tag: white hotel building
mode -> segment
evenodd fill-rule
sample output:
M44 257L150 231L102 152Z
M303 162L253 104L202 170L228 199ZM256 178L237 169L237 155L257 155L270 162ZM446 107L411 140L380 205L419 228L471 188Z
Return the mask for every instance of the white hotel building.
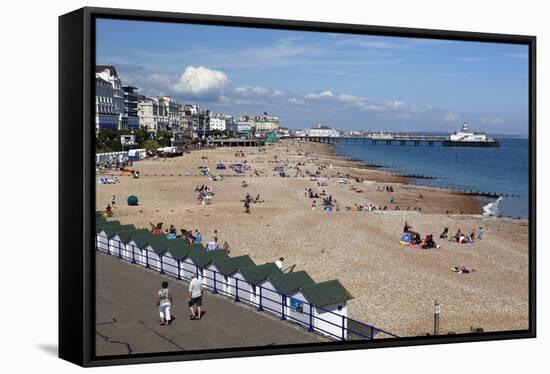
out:
M114 66L102 65L96 65L96 112L95 120L96 132L100 129L109 129L118 130L122 128L123 124L123 118L125 114L125 110L124 93L120 79Z
M279 127L279 119L278 117L267 115L265 112L264 115L250 116L252 115L244 115L239 118L239 124L250 123L255 130L256 134L263 134L277 131Z

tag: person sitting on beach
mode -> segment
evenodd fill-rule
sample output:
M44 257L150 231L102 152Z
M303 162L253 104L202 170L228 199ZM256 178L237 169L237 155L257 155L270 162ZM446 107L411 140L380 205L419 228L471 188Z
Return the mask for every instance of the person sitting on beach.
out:
M447 227L445 227L443 232L440 234L440 238L443 239L449 238L448 237L448 232L449 228Z
M429 234L431 235L427 235L423 245L421 247L425 249L436 248L437 245L433 239L433 234Z
M314 211L317 207L316 201L314 199L311 206L312 211L313 209Z
M171 234L176 235L177 231L174 225L170 225L169 232Z
M208 242L206 246L206 250L209 251L217 250L219 248L218 244L216 240L211 240L213 241Z
M408 232L412 231L412 226L408 224L408 223L406 220L403 231L404 233L408 233Z
M193 243L200 243L202 242L202 238L201 234L198 229L195 230L195 234L194 238Z
M392 196L391 195L389 202L391 204L392 204L396 203L396 199Z
M264 199L263 201L260 197L260 194L257 194L256 198L254 199L254 203L263 203Z
M105 211L105 216L108 217L113 217L113 212L110 204L108 204Z
M230 247L227 241L224 241L223 245L223 249L226 254L229 254L230 252Z

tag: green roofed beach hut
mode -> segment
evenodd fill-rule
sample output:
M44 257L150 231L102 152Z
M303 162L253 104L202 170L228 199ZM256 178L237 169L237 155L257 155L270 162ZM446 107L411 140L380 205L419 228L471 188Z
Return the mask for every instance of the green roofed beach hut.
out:
M261 288L257 287L257 285L266 279L271 276L282 274L282 272L275 263L267 263L260 265L245 267L236 272L233 277L236 279L236 294L235 299L244 301L259 306L261 297L260 292Z
M149 231L133 235L131 239L126 243L126 249L132 251L133 257L134 262L147 268L149 267L148 251L144 250L146 246L153 241L164 239L164 235L154 234Z
M163 262L163 256L167 249L173 245L175 240L177 240L183 243L185 242L181 239L169 239L162 235L158 235L162 239L154 240L145 245L146 246L142 249L147 252L148 263L149 267L160 272L160 273L164 273Z
M212 290L214 290L214 273L205 269L212 263L216 260L220 260L229 258L226 252L222 250L218 250L206 251L205 249L201 251L195 251L191 252L189 256L193 262L198 268L199 275L202 282L205 288Z
M231 257L213 260L210 264L206 266L204 271L208 272L208 276L214 279L213 290L214 292L218 292L231 297L235 297L235 279L231 276L242 268L256 265L254 262L248 255L242 255L244 256Z
M105 253L109 253L109 240L107 232L112 232L112 229L116 229L121 226L120 221L114 220L116 221L107 221L98 224L96 221L96 249L97 249Z
M343 339L347 339L347 301L354 298L341 284L338 280L330 280L323 282L304 286L292 293L287 299L287 315L289 320L309 326L312 329L328 336L337 337Z
M182 263L188 255L189 251L194 249L184 240L180 238L175 238L177 239L170 240L171 242L169 246L166 250L163 256L163 264L164 272L180 279L185 279L183 275Z
M297 272L278 274L270 276L259 284L262 290L261 304L263 309L279 316L282 316L286 314L286 295L288 295L295 292L301 288L310 285L315 284L314 280L304 271L299 271Z
M121 242L118 236L118 233L130 230L136 230L135 226L132 224L125 224L127 225L113 226L108 226L103 229L108 239L109 248L108 248L109 254L117 256L120 258L122 254L122 250L125 248L125 244Z
M129 229L125 230L120 230L110 241L118 240L120 247L120 256L121 258L130 262L135 263L134 253L133 252L133 248L128 244L134 236L139 235L146 233L150 233L150 231L146 229Z

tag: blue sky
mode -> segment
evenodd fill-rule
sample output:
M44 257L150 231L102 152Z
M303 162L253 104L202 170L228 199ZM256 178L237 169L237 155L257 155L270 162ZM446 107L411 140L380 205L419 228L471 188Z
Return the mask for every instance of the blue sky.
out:
M281 125L296 129L320 123L340 129L411 131L452 131L466 121L473 127L492 133L525 135L528 131L528 46L520 45L309 32L113 20L97 20L97 64L114 64L124 84L136 85L142 95L170 95L185 103L197 103L214 111L236 115L268 112L280 116Z

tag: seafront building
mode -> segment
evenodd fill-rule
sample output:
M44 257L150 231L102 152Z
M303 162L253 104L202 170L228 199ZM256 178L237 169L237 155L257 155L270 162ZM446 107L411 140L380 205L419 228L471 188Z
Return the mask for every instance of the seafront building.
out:
M209 123L210 125L210 130L214 131L215 130L233 132L237 132L237 125L234 120L233 116L227 114L219 113L217 114L211 114Z
M268 115L266 112L262 115L244 115L239 118L239 123L250 123L253 130L257 135L264 135L268 133L276 132L279 127L279 118L275 116Z
M125 111L124 98L124 93L120 79L114 66L104 65L96 65L96 77L95 81L96 89L96 108L95 123L96 131L103 129L119 130L122 129L123 119Z
M138 96L135 92L137 89L137 87L127 85L123 85L124 99L124 115L123 113L121 128L131 130L139 128L138 105Z
M340 135L339 131L328 126L319 124L318 125L314 125L310 127L297 132L296 135L298 136L321 137L339 137Z

